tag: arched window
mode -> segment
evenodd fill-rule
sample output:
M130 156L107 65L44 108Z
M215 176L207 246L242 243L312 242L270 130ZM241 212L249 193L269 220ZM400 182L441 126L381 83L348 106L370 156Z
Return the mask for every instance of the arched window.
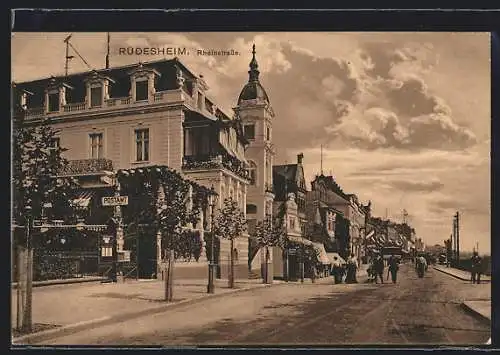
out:
M249 168L248 168L250 180L250 184L252 185L256 185L257 173L257 166L255 162L251 161L249 161Z
M256 214L257 212L257 206L253 204L247 204L246 207L246 213L249 214Z

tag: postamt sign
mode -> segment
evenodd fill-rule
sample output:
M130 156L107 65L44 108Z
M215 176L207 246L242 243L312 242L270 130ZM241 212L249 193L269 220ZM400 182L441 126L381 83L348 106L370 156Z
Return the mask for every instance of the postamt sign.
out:
M105 206L113 206L128 205L128 196L111 196L109 197L102 197L102 205Z

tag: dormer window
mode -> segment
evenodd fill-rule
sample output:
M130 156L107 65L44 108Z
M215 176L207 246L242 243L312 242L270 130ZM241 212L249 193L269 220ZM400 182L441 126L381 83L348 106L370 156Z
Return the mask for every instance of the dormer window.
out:
M96 87L91 87L91 107L98 107L102 106L103 94L102 86L98 85L94 86Z
M53 92L49 92L48 97L48 112L58 112L60 109L60 99L58 90Z
M66 104L66 98L67 90L73 89L71 86L63 82L56 82L55 78L51 78L48 86L45 92L45 108L46 112L50 113L55 112L59 112Z
M94 71L89 77L85 79L86 87L86 102L88 108L93 108L102 107L105 100L109 99L109 92L110 84L115 82L110 78L102 75Z
M22 90L22 92L20 96L20 106L22 110L27 110L29 107L29 97L33 95L33 93L26 90Z
M148 99L148 83L147 79L142 79L144 80L136 81L136 101L147 101Z
M157 78L161 76L159 72L152 68L145 67L140 63L136 68L129 73L131 80L131 91L132 101L136 102L140 102L149 101L153 96L155 92L155 83Z

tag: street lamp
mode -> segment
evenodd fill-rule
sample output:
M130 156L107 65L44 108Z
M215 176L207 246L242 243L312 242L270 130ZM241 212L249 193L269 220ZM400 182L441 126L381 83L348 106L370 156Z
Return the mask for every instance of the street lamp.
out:
M215 260L215 249L214 245L215 241L214 215L215 210L215 206L217 202L217 198L218 196L212 184L209 194L209 205L211 209L211 224L210 228L211 232L211 240L210 251L211 249L210 258L208 272L208 278L207 293L214 293L215 289L214 281L215 267L216 267Z
M32 288L33 266L33 256L31 235L32 221L32 208L29 204L25 208L25 216L26 220L25 224L26 238L26 251L27 257L26 268L26 299L25 310L22 325L23 323L23 330L26 332L30 332L32 329Z

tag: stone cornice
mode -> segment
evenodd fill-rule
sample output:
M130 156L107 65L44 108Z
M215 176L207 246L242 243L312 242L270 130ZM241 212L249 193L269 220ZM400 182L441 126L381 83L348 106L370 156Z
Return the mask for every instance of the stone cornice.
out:
M182 101L177 102L154 104L149 104L141 106L120 108L121 109L112 108L105 110L101 109L95 111L89 110L66 114L47 115L44 117L37 119L32 119L24 121L24 125L36 125L47 119L52 123L61 123L81 121L113 117L125 116L137 114L141 114L165 111L177 108L193 109Z

